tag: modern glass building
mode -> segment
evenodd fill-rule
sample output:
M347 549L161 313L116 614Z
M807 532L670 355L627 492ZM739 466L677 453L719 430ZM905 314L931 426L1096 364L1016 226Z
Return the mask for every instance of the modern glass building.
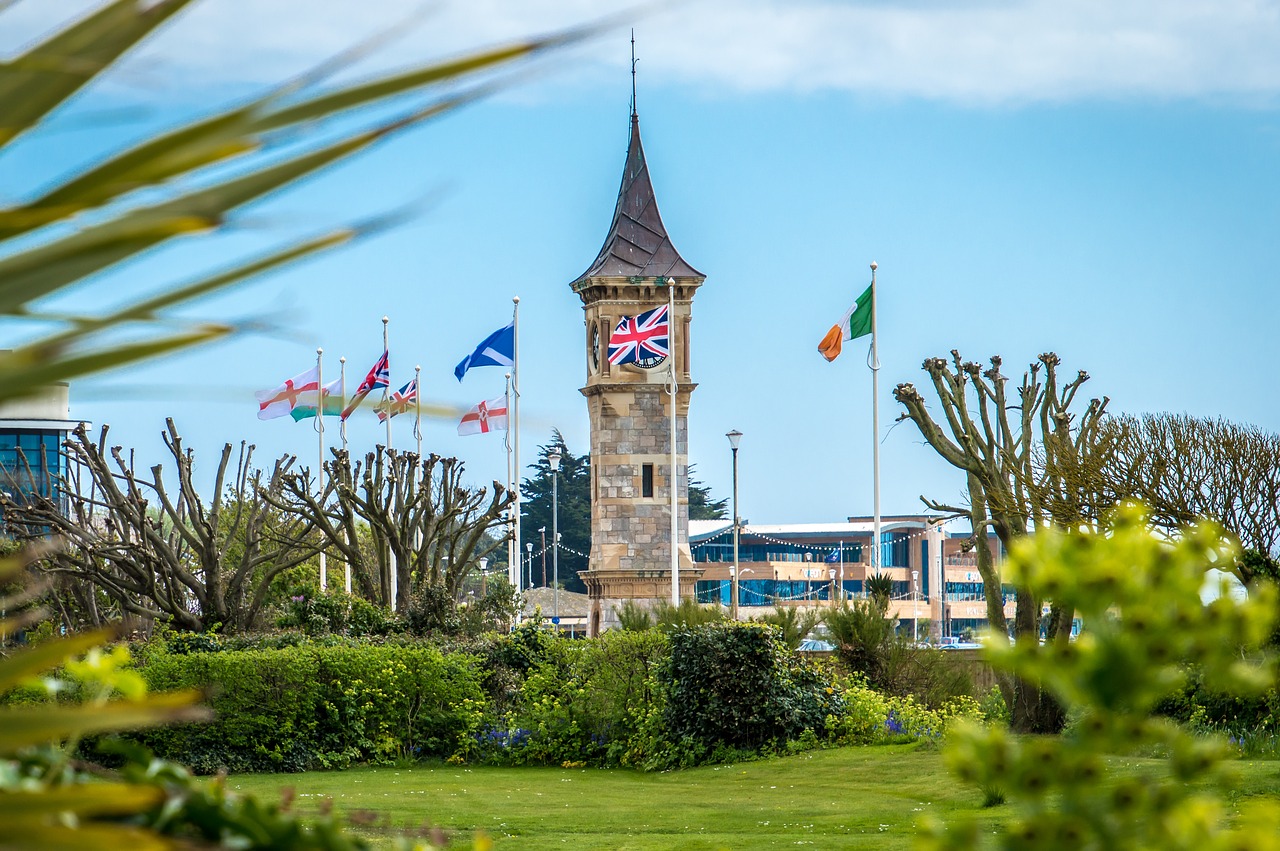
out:
M68 385L63 383L46 388L36 396L0 404L0 488L13 499L28 499L35 493L63 503L62 483L65 472L65 458L61 445L79 422L70 418Z
M874 530L873 518L854 517L839 523L767 525L744 524L739 533L739 608L764 612L776 605L831 606L842 600L864 596L866 579L873 571L871 564ZM892 583L890 612L908 632L927 621L943 635L956 635L986 626L986 603L974 553L967 550L971 537L968 531L948 533L936 518L925 515L885 515L881 520L879 567ZM690 547L702 575L695 588L699 602L731 606L733 543L731 520L690 522ZM1013 616L1013 594L1007 588L1004 597L1006 613ZM997 541L989 539L997 561L1004 556Z

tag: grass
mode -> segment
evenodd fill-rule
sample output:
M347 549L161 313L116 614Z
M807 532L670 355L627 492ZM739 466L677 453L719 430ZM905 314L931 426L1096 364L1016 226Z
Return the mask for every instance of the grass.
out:
M979 809L980 793L959 787L946 773L938 753L912 744L816 751L792 757L663 773L592 769L454 767L445 765L371 768L287 775L242 775L230 779L230 788L274 799L284 787L294 787L304 811L330 796L340 811L372 810L400 828L434 824L465 835L481 829L495 840L495 848L645 851L650 848L695 851L729 848L739 851L785 847L909 849L916 819L924 812L946 813Z
M811 847L822 849L910 849L917 820L928 812L946 820L961 812L977 815L985 830L997 829L1010 812L1010 807L981 808L981 792L958 784L943 768L940 753L914 744L815 751L797 756L675 772L648 774L624 770L466 767L419 765L283 775L242 775L229 779L230 788L277 800L282 788L293 787L302 811L314 812L327 797L343 812L373 811L380 824L365 835L388 836L395 830L433 824L464 837L480 829L495 840L495 849L574 849L578 851L647 851L651 849L702 851ZM1280 762L1240 760L1234 764L1241 778L1237 800L1257 796L1280 798ZM1115 774L1131 773L1150 760L1117 757L1110 762Z

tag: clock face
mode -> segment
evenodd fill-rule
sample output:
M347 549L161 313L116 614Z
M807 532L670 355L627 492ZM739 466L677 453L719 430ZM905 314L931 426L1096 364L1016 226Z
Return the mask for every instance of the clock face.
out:
M642 369L652 369L664 363L667 358L664 356L659 357L653 357L641 359L634 361L634 365Z
M590 365L592 373L598 373L600 369L601 355L601 348L599 328L598 324L593 324L590 336Z

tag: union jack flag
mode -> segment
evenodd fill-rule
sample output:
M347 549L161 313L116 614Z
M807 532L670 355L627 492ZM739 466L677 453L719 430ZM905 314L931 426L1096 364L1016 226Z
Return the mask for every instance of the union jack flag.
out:
M400 389L392 393L386 405L379 405L377 410L379 421L384 422L389 418L405 412L418 399L418 381L416 376Z
M610 337L608 347L608 361L614 365L637 362L643 360L664 358L668 355L669 335L668 306L664 305L636 316L622 317Z
M389 353L385 350L376 364L375 364L357 390L355 395L364 395L378 388L384 388L389 386Z
M359 406L370 392L378 388L385 388L389 386L389 352L384 350L383 354L371 369L358 388L351 401L341 413L340 418L345 421Z

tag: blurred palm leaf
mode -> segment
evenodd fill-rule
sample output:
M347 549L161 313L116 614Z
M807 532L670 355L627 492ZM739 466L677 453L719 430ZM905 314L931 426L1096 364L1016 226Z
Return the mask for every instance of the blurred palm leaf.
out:
M0 316L54 321L59 327L0 355L0 402L28 395L51 383L140 361L221 337L234 330L228 324L179 322L179 329L160 333L156 326L175 322L164 310L383 229L387 219L337 228L229 263L101 316L41 315L38 303L177 237L216 232L235 210L372 145L388 135L436 117L492 91L492 84L473 84L467 91L432 93L437 88L591 34L590 28L522 41L319 93L308 93L305 85L286 86L255 100L156 135L67 178L32 200L0 208ZM170 820L180 808L217 838L258 836L255 847L352 848L363 843L343 837L331 821L305 832L290 818L248 801L233 806L212 793L187 790L181 802L153 779L139 783L67 782L65 775L23 778L0 760L0 847L59 849L126 848L137 851L175 847L174 842L143 826L97 821L163 811ZM0 65L0 158L18 138L37 132L42 121L191 0L109 0L94 11ZM90 734L207 717L191 692L93 705L0 706L0 757ZM426 98L402 115L359 130L338 130L325 140L269 150L281 130L309 128L326 119L409 92ZM0 694L110 638L102 632L56 640L0 658ZM22 559L0 560L0 582L22 571ZM25 622L20 615L0 622L0 636ZM126 325L136 332L127 342L111 335ZM210 177L209 169L235 159L238 165ZM177 179L189 184L175 191L166 186ZM0 611L19 602L0 598ZM156 202L156 189L173 196Z
M364 149L391 134L436 117L492 92L494 85L482 80L459 92L456 85L498 67L590 35L597 26L512 43L318 92L310 91L310 81L281 87L245 104L201 118L146 139L71 176L31 200L0 209L0 316L43 319L37 303L178 237L216 232L234 211ZM241 260L186 285L163 287L162 293L97 318L59 317L61 329L0 354L0 399L21 397L53 381L121 366L222 337L234 329L216 321L185 323L179 330L156 331L162 310L378 231L377 227L347 226L283 245L258 258ZM0 158L15 139L38 132L41 121L187 4L191 0L110 0L92 14L60 30L0 66ZM323 121L409 93L424 99L401 115L358 130L338 130L322 141L273 145L282 130L310 130ZM136 200L144 189L169 191L173 197L148 203ZM135 333L127 343L109 335L127 324ZM176 191L169 184L180 179L194 186ZM79 224L78 217L95 210L92 223Z

